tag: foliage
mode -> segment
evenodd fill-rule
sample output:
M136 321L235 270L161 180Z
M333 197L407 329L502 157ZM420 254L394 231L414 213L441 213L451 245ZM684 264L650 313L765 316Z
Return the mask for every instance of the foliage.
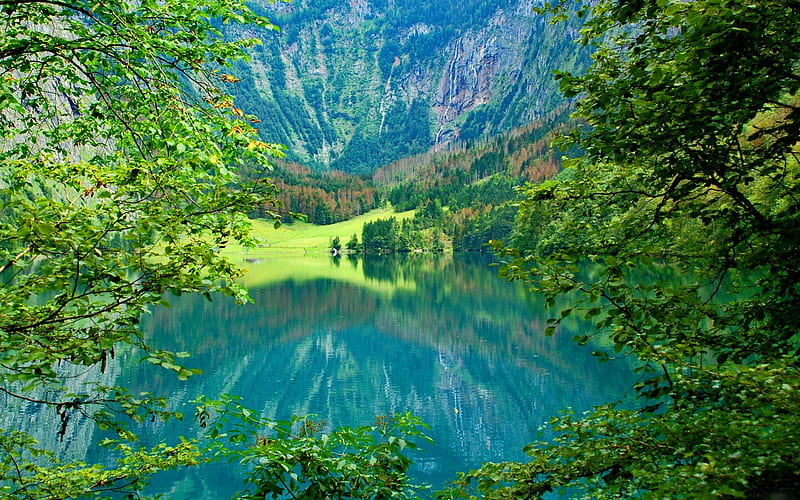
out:
M421 487L411 483L407 473L412 460L405 454L418 448L417 441L431 441L423 433L424 425L418 418L408 414L378 417L374 425L354 428L342 426L327 432L325 423L313 420L312 416L296 417L288 421L272 421L257 417L257 413L241 406L235 398L224 397L215 401L200 398L196 416L211 442L209 450L239 461L248 466L247 489L237 497L243 500L267 498L286 498L323 499L327 498L390 499L416 498ZM220 440L229 442L220 446Z
M6 481L16 474L16 479L6 482L2 487L3 498L15 499L76 498L113 492L140 490L145 484L146 478L159 471L194 465L201 462L201 452L194 442L183 440L173 446L162 443L150 449L143 448L135 449L130 444L123 442L106 443L120 456L115 466L106 468L98 464L90 465L80 462L62 463L51 451L39 447L38 443L24 432L3 430L2 446L3 460L0 464L0 472ZM42 460L46 460L46 465L41 465Z
M676 377L675 390L683 394L683 403L662 413L619 408L615 405L604 405L582 415L565 414L551 419L548 425L559 434L552 442L534 442L525 451L532 457L525 463L484 464L481 469L460 476L455 489L441 494L441 498L470 498L468 484L475 483L479 498L539 498L546 493L569 487L572 494L579 491L592 498L761 498L769 492L796 492L797 412L800 378L797 367L786 363L748 367L729 363L714 369L705 370L702 377Z
M558 151L551 146L554 136L562 130L568 121L567 109L558 109L546 118L538 120L485 141L460 143L442 151L430 151L424 154L402 159L375 171L372 176L373 182L386 190L386 197L398 210L416 208L430 200L438 199L443 206L456 204L459 208L471 206L477 195L477 201L486 204L498 204L509 200L514 194L509 188L524 181L537 182L555 175L561 169ZM495 185L481 186L481 181L494 178Z
M251 123L257 120L237 107L225 89L237 79L224 71L228 60L243 57L252 40L224 41L218 27L230 22L273 28L267 19L255 16L243 2L145 1L64 2L7 0L0 2L0 258L0 364L0 390L14 399L47 408L61 424L51 432L63 438L69 423L88 417L102 429L115 431L122 441L108 443L122 457L116 467L59 462L25 433L6 430L0 436L0 482L4 498L77 497L110 490L139 490L154 471L196 463L199 456L193 444L161 445L147 452L125 443L135 438L124 424L152 418L179 418L181 414L167 410L166 401L148 394L134 395L102 382L73 384L73 375L94 366L103 372L117 352L132 353L185 379L196 372L179 363L185 353L169 353L147 344L137 327L143 313L164 301L166 293L222 293L244 303L247 292L234 282L241 272L218 252L230 242L249 243L247 211L258 205L274 206L274 187L261 172L244 179L238 173L240 167L266 169L269 156L282 154L280 148L260 141Z
M583 416L564 415L550 421L558 435L552 442L531 444L529 464L489 464L464 476L446 496L497 498L539 498L546 492L568 487L570 494L595 498L681 498L758 497L800 489L796 451L799 383L798 274L800 268L798 155L800 39L796 29L800 14L796 1L663 1L615 2L602 0L579 12L588 15L584 43L596 45L593 65L584 75L557 74L566 96L579 96L577 115L587 123L568 137L567 145L585 153L569 163L564 177L526 188L517 223L518 249L494 245L507 257L501 272L509 279L521 279L555 305L557 297L572 297L572 305L556 313L547 331L553 333L563 319L576 314L595 323L593 332L575 338L580 344L604 335L614 343L613 352L596 351L600 359L626 354L637 358L642 379L636 387L644 402L639 410L610 405ZM649 283L637 277L655 262L675 271L678 279ZM585 260L600 268L591 274L582 270ZM567 1L553 7L557 15L566 13Z
M437 218L431 218L429 207L438 205L438 200L427 204L422 210L416 212L414 218L397 221L393 216L388 219L378 219L364 224L362 231L362 243L359 249L368 254L386 254L396 252L414 252L431 251L440 252L445 250L445 236L441 228L444 224L446 219L439 205ZM358 248L357 237L355 242L353 247Z
M389 253L398 249L397 222L393 216L386 219L377 219L364 224L362 232L362 244L363 248L366 253Z
M368 180L336 171L314 173L308 168L296 164L279 162L270 177L279 189L278 198L289 211L307 215L309 222L317 224L329 224L347 220L365 213L377 207L379 201L376 188Z
M346 247L348 251L353 252L357 251L360 247L357 234L354 233L351 237L346 244Z
M453 223L452 236L454 249L464 251L489 251L489 241L506 238L510 236L513 227L513 223L517 209L511 202L497 206L488 205L482 206L478 205L477 210L470 208L465 208L453 216Z
M506 239L510 237L516 210L517 193L514 188L526 181L538 181L555 175L559 168L556 149L549 145L556 130L560 129L567 119L566 112L562 109L543 119L481 143L455 146L448 150L404 159L380 169L373 174L374 183L385 186L385 198L399 209L418 209L413 223L398 227L400 241L399 248L405 250L443 248L441 240L450 240L454 249L460 251L485 251L490 239Z

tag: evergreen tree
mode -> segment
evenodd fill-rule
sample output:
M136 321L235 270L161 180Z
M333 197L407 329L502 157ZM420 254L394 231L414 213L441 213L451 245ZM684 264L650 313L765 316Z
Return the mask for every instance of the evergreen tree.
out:
M377 219L374 221L365 223L362 232L362 245L366 253L386 253L395 251L397 247L396 219L393 217L386 219Z
M360 247L357 234L353 234L350 239L347 243L346 246L347 250L353 252L358 251Z

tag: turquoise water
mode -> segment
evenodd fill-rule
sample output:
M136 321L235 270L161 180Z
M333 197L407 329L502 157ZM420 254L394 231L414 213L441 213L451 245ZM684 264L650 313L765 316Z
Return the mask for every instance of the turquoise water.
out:
M581 412L596 404L628 397L633 377L625 361L601 363L591 356L592 346L579 347L570 340L581 329L579 324L566 325L552 337L542 335L548 315L541 302L518 286L499 279L484 257L412 256L360 260L310 258L301 262L269 258L250 266L251 294L255 303L242 307L223 299L210 302L202 298L174 298L171 307L158 310L145 322L150 343L161 348L192 352L185 364L204 372L186 382L122 356L115 383L169 397L174 408L187 411L185 423L153 423L143 430L155 440L193 434L191 408L184 403L201 394L211 397L224 393L241 395L243 404L271 418L284 419L293 414L314 414L332 426L370 424L377 415L411 411L430 425L429 435L436 441L415 459L413 477L438 489L458 472L477 468L483 461L524 460L523 446L541 437L539 427L566 406ZM241 488L241 471L234 466L218 465L197 471L172 473L155 480L152 488L173 499L228 498ZM271 271L297 265L298 280L270 280Z

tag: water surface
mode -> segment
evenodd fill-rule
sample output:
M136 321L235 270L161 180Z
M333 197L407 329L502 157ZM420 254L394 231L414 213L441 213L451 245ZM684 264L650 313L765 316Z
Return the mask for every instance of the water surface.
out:
M474 257L412 255L359 259L316 257L261 257L255 262L244 262L254 304L239 307L223 297L210 302L201 297L171 298L172 307L156 310L145 322L149 342L160 348L193 353L185 363L204 372L182 383L169 373L138 362L136 355L121 356L111 372L116 384L169 397L173 408L187 412L187 422L151 423L145 430L152 440L193 435L190 400L202 394L211 397L224 393L241 395L243 404L271 418L285 419L294 414L314 414L331 426L372 424L376 416L410 411L424 419L435 442L415 459L413 477L438 489L458 471L476 469L483 461L524 460L523 446L540 438L539 426L567 406L579 412L601 403L628 397L633 377L625 360L601 364L591 354L593 346L578 346L571 340L581 327L577 322L565 325L552 337L543 336L548 316L542 301L517 285L500 280L486 258ZM203 469L166 475L155 480L152 488L175 500L229 498L241 488L241 471L232 466L217 465ZM64 446L85 450L87 441L100 439L97 432L76 432ZM88 459L100 459L90 450Z
M633 378L625 362L599 363L591 354L592 346L579 347L571 341L579 325L564 326L553 338L542 335L548 315L541 301L518 286L501 280L485 258L411 255L366 259L268 258L249 265L248 279L254 303L241 308L225 300L207 301L198 297L173 300L173 308L156 311L149 325L154 345L194 354L187 364L204 370L202 375L183 383L143 366L131 366L120 381L182 402L199 394L213 396L224 392L243 396L243 403L271 418L284 419L293 414L313 414L332 425L368 425L378 415L410 411L424 419L435 442L416 461L414 476L438 489L457 472L474 469L484 461L524 460L523 446L540 437L539 427L566 406L580 412L600 403L625 397ZM174 499L179 495L225 498L236 490L235 475L219 481L206 473L191 475L170 486ZM215 472L225 476L232 473L221 469Z

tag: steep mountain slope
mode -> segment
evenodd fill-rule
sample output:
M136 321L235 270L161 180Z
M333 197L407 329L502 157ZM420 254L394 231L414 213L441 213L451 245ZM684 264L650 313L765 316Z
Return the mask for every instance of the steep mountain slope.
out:
M353 173L368 173L378 167L438 145L487 137L542 117L564 102L551 75L554 68L570 69L587 64L587 51L573 43L579 27L568 24L553 25L534 12L534 0L469 0L449 1L369 0L298 0L290 4L261 1L255 7L281 27L281 33L253 33L264 42L252 51L252 61L235 68L240 80L233 89L238 106L261 117L260 131L265 139L289 145L291 159L319 169L337 169Z

